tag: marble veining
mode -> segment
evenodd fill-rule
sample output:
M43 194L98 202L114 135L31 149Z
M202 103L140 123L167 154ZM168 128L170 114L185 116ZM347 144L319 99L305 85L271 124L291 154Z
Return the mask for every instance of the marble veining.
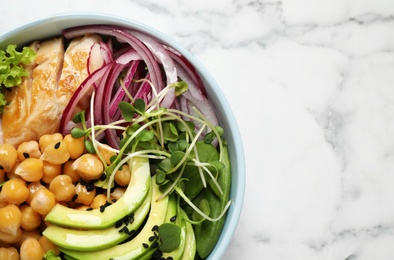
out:
M0 33L26 22L45 16L72 11L107 13L133 19L146 24L170 36L194 54L211 72L231 104L243 137L247 163L247 185L243 212L235 235L224 259L303 259L334 259L349 260L394 259L394 51L394 2L389 0L372 1L341 0L325 1L303 0L203 0L199 1L171 0L158 1L148 0L107 0L61 1L35 0L34 4L40 11L32 12L31 5L21 0L7 2L7 8L0 9Z

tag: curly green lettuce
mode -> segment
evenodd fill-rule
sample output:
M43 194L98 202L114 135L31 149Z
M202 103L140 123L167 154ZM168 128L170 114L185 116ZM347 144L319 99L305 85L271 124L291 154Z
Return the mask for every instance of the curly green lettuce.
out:
M31 64L36 58L36 53L33 49L29 47L25 47L20 51L17 50L17 46L14 44L12 44L7 46L6 50L0 50L0 113L2 113L6 104L4 93L7 89L18 86L22 83L23 77L29 76L29 72L25 69L25 65Z

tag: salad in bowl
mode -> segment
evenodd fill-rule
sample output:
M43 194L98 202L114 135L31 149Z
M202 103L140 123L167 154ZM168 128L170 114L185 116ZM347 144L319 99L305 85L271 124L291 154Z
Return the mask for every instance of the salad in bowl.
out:
M0 259L220 259L231 241L241 211L245 177L242 145L232 112L220 89L204 67L184 49L167 37L142 24L114 17L95 14L65 14L36 21L19 27L0 36L0 108L1 116L0 151Z

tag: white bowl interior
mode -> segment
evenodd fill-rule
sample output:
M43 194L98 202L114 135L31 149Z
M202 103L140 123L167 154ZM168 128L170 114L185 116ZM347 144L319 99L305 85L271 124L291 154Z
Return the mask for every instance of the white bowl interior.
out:
M160 41L176 49L186 57L195 67L200 74L205 85L208 94L214 106L219 117L220 123L225 130L225 136L228 144L232 169L232 178L230 199L232 200L232 204L227 213L225 225L216 247L210 255L208 259L220 259L229 245L234 234L241 212L244 197L245 181L246 176L245 171L245 163L244 152L238 126L229 104L219 86L210 74L200 62L195 59L189 52L177 43L161 33L145 25L129 20L107 15L86 13L75 13L71 14L64 14L45 18L22 25L1 35L0 38L0 48L4 48L9 44L15 44L21 46L35 40L43 39L57 35L60 35L63 29L79 25L98 24L110 24L123 26L149 34L155 37Z

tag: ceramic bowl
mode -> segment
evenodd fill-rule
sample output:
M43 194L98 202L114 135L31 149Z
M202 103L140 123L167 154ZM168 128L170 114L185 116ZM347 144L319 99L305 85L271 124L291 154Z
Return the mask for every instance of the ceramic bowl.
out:
M84 13L68 13L45 18L27 23L0 35L0 48L3 48L9 44L15 44L21 46L32 41L60 35L62 30L69 27L92 24L107 24L124 26L153 36L163 43L167 44L180 52L193 64L200 75L205 85L208 95L215 107L221 125L225 130L225 137L228 144L232 168L231 170L232 178L230 199L232 200L232 204L227 213L225 224L220 237L213 251L208 258L214 260L222 258L230 243L234 235L235 231L241 212L244 197L245 183L245 161L242 143L238 127L231 108L220 87L204 66L188 51L172 39L160 32L145 25L132 20L102 14Z

